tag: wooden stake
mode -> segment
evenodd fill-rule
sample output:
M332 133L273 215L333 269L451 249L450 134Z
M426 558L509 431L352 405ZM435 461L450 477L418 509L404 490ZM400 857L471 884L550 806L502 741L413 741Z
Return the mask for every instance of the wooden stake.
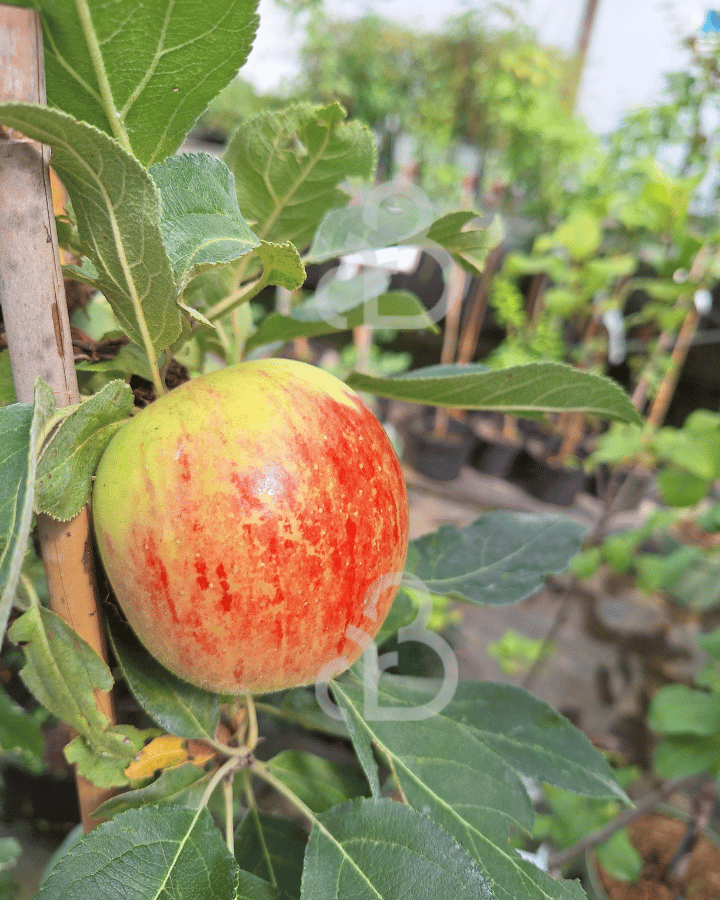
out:
M504 248L502 243L491 249L487 257L482 275L476 283L471 307L463 326L457 354L457 362L462 363L471 363L475 354L488 306L491 283L500 268L503 256Z
M443 341L441 352L441 364L450 364L455 361L458 343L460 321L466 280L464 271L457 263L453 262L450 271L449 283L447 287L449 300L446 311ZM434 435L441 438L446 437L449 432L449 414L447 409L443 407L437 407L435 414Z
M79 397L53 210L49 173L49 149L6 129L0 136L0 295L16 394L19 402L32 403L35 378L40 375L53 389L59 407L79 401ZM41 550L48 583L51 608L65 619L102 657L107 658L101 615L98 608L92 554L89 511L87 507L73 520L64 524L44 515L38 517ZM41 28L38 15L34 11L0 5L0 101L46 102ZM109 795L78 776L77 783L84 831L90 831L97 823L89 815ZM98 691L97 704L114 723L111 696Z
M665 375L653 400L648 414L647 427L652 430L659 428L664 420L673 397L679 376L700 322L700 315L693 304L684 320L671 355L669 368Z

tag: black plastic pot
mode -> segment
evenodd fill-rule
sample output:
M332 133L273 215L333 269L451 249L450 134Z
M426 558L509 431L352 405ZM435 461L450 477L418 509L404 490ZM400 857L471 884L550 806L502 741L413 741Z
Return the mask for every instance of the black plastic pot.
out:
M499 440L491 440L479 438L472 453L470 460L471 465L484 474L493 475L503 478L507 477L518 455L522 449L522 444Z
M523 489L529 494L544 502L566 507L572 504L577 493L587 489L590 477L581 469L552 466L543 459L523 449L516 458L509 474L509 480Z
M420 473L429 478L440 481L449 481L457 478L463 465L467 462L477 438L473 430L468 426L453 419L449 419L449 433L445 436L433 435L434 414L429 416L421 414L412 417L404 422L405 455L408 462Z
M559 450L562 442L562 437L557 434L553 434L546 423L533 420L523 419L521 418L517 420L517 427L526 444L539 444L546 448L548 453L554 453Z

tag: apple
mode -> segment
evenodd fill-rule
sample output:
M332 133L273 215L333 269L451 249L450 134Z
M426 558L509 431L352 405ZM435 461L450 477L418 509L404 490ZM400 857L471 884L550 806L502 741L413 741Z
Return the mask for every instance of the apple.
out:
M324 370L297 361L274 359L247 362L195 378L171 391L140 412L114 435L100 461L93 490L93 517L98 549L117 600L138 638L162 665L193 684L221 694L262 693L326 680L353 663L377 633L391 606L404 567L408 538L407 492L398 459L381 424L351 389Z

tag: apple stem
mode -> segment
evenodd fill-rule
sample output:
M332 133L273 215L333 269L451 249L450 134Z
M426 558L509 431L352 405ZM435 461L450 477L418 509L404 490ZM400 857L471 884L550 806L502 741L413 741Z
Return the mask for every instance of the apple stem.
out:
M245 702L247 713L247 720L245 745L251 753L253 752L258 742L259 736L257 716L254 700L250 694L245 694Z
M237 769L247 764L247 756L243 757L233 755L224 762L216 771L204 791L197 808L198 814L202 809L206 807L211 797L218 785L220 783Z
M234 856L235 851L234 840L233 793L233 781L234 771L230 771L227 778L223 779L222 783L225 812L225 824L226 842L230 855Z

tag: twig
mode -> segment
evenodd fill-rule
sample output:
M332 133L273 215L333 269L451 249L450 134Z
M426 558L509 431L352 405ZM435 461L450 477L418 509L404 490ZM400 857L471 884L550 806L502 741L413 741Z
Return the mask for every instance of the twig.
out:
M689 786L699 781L703 776L694 775L673 779L666 782L654 792L650 794L633 808L622 813L609 823L598 830L586 836L571 847L550 854L548 861L548 868L551 872L560 870L562 866L582 855L588 850L609 839L612 835L626 827L659 805L674 792Z
M543 638L542 643L534 660L522 683L523 689L530 691L547 659L549 649L566 618L574 590L577 584L577 579L573 576L569 583L562 587L562 599L551 625Z

